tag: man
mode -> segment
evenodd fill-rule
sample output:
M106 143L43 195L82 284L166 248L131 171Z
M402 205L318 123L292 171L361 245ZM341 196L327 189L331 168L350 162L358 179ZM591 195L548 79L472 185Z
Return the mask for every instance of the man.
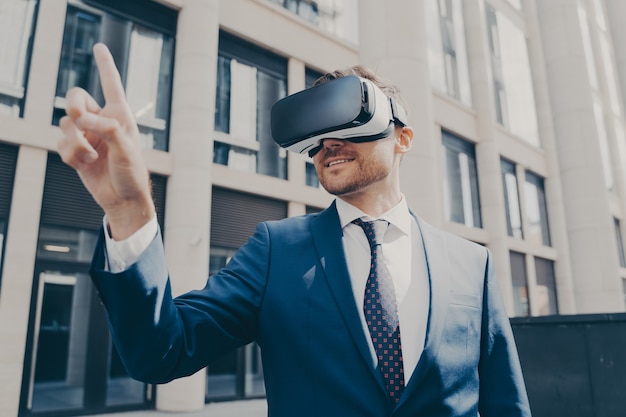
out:
M257 341L262 352L269 416L361 416L496 417L531 416L511 329L497 286L489 253L485 248L434 228L409 211L399 185L401 159L412 147L413 131L407 125L398 92L361 67L327 75L318 86L275 104L277 119L272 121L274 137L282 147L311 154L322 186L338 199L321 213L259 224L253 236L233 257L228 266L207 281L206 287L172 299L163 251L150 192L148 172L142 160L137 127L126 101L118 72L106 47L100 44L94 48L106 103L102 109L84 90L74 89L67 93L67 115L60 124L65 136L58 146L63 160L76 169L88 190L105 211L107 221L92 264L92 277L107 310L113 338L131 377L156 384L194 373L233 348ZM326 124L346 107L336 103L354 92L360 101L354 120L331 129ZM333 110L324 118L311 117L310 112ZM281 115L300 122L290 125Z

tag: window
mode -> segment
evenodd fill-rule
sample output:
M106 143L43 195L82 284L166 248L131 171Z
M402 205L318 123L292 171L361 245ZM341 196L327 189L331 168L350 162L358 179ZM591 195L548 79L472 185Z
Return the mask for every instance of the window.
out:
M470 227L482 227L476 161L474 145L447 132L442 131L443 145L445 149L445 160L446 174L444 186L444 201L446 217L449 221L460 223Z
M307 186L318 188L322 187L321 186L314 164L310 160L306 160L306 166L305 181ZM305 72L305 88L309 88L312 87L316 80L324 74L307 68Z
M558 314L558 310L556 294L555 274L553 261L546 259L535 257L535 264L537 284L533 300L536 306L538 315L551 315Z
M52 153L48 155L34 274L28 337L32 342L25 353L22 394L20 415L40 413L91 414L113 407L147 408L153 404L153 390L143 383L130 378L126 372L111 339L106 322L106 315L88 274L89 266L102 222L103 212L93 200L74 171L62 162L59 156ZM165 199L165 178L151 175L152 189L158 218L163 220Z
M525 197L526 217L528 221L527 234L527 240L532 243L550 246L551 242L549 228L548 217L544 185L544 179L530 172L526 172L525 193Z
M426 2L427 21L429 41L429 58L431 81L434 87L459 100L470 107L471 103L471 96L463 14L463 2L459 0L439 0Z
M256 343L251 343L237 350L229 352L207 367L207 381L205 395L207 400L234 398L247 398L265 396L265 390L260 353L260 349ZM216 274L221 268L225 267L236 250L211 246L209 270L209 276Z
M626 268L626 254L624 249L624 243L621 230L620 221L616 218L614 218L614 227L616 239L616 244L618 251L618 256L621 268Z
M257 173L283 179L287 179L287 152L273 141L270 128L270 112L273 104L287 94L287 60L224 33L220 33L216 98L214 157L213 162L246 172Z
M31 41L34 31L34 20L35 12L38 2L37 0L0 0L0 39L6 40L0 44L0 115L19 117L23 109L23 102L25 95L26 81L31 51Z
M92 55L92 47L97 42L104 42L112 52L124 84L128 101L137 120L144 147L149 149L168 150L168 129L172 80L175 26L177 16L175 11L146 0L141 0L130 5L121 1L107 2L106 11L85 5L80 2L72 2L67 11L57 86L53 123L58 125L58 121L64 114L64 97L68 89L78 86L88 90L98 101L103 102L96 70Z
M507 128L514 134L534 145L539 147L539 140L537 119L532 81L525 34L507 18L492 7L487 6L487 25L489 44L491 55L494 90L494 98L496 110L497 122Z
M357 0L335 0L331 1L317 0L270 0L274 3L278 4L312 24L323 30L355 44L358 43L358 4Z
M522 224L521 219L520 204L516 171L516 165L506 160L501 159L501 165L504 193L508 235L518 238L523 238Z
M529 296L526 267L526 263L525 254L511 251L510 254L510 259L514 304L514 316L529 316L530 314Z
M238 248L243 245L253 233L258 223L267 220L277 220L287 217L287 206L286 202L215 187L213 190L211 206L211 238L209 272L210 276L215 274L226 265ZM218 399L251 398L265 395L265 389L263 381L263 371L260 359L260 351L258 345L251 343L244 347L226 354L208 366L206 390L205 394L207 402Z

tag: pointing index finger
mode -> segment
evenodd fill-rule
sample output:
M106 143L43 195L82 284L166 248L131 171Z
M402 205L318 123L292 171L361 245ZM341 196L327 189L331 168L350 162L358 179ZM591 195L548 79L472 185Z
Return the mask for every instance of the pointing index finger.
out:
M96 43L93 48L94 57L99 71L100 79L105 100L108 103L120 103L125 102L125 94L120 75L118 71L113 58L108 48L103 43Z

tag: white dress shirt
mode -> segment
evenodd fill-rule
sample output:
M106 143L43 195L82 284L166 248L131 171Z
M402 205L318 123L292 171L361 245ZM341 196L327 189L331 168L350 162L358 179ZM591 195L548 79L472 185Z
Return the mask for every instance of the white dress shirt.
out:
M382 220L390 222L383 239L382 248L384 261L394 283L398 307L405 380L407 384L416 366L424 347L430 303L430 287L422 238L416 221L409 211L403 195L400 203L377 218L372 218L359 209L340 199L335 200L343 233L343 245L354 296L361 320L364 333L366 334L374 366L377 366L377 359L363 310L365 288L370 268L371 252L368 240L360 226L353 224L353 220L360 218L365 221Z
M405 383L407 383L414 370L423 351L430 305L430 286L422 238L416 221L409 211L403 195L400 203L376 219L369 216L359 209L340 199L335 200L343 233L343 245L355 301L370 350L374 367L377 365L377 357L372 343L363 310L364 293L370 267L371 253L369 243L362 229L351 222L358 218L368 221L380 219L390 223L384 236L382 247L384 261L393 280L397 299L403 357ZM114 241L110 236L105 217L104 224L107 262L109 271L116 273L124 270L134 263L153 240L158 228L156 216L128 239L121 241Z

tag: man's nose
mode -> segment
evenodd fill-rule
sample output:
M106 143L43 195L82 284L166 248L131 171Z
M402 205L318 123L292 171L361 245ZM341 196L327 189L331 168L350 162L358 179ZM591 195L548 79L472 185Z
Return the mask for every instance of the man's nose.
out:
M344 141L339 139L331 138L325 138L327 139L323 139L322 144L323 147L328 149L333 148L344 146Z

